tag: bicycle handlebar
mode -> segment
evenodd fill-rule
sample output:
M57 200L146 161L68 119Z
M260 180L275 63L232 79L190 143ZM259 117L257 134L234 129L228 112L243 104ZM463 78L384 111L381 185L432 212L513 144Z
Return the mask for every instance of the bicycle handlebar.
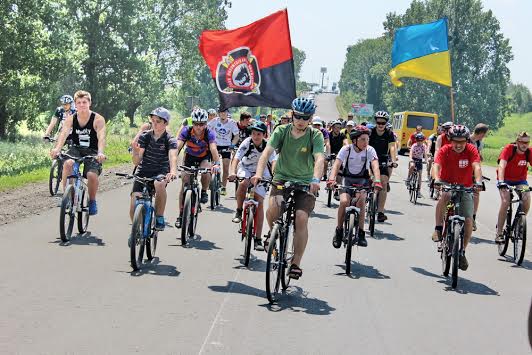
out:
M462 185L454 184L448 185L450 184L435 183L435 186L440 185L443 192L459 192L472 193L475 191L474 187L466 187Z
M128 179L133 179L142 183L146 183L154 181L160 181L165 180L166 176L161 174L154 177L140 177L136 175L125 173L118 173L118 172L114 175L124 177Z
M62 158L66 158L71 159L77 162L82 162L88 160L92 160L97 158L97 156L91 155L89 155L81 157L75 157L70 155L66 153L61 153L58 155Z
M197 173L202 174L210 173L210 168L203 168L193 167L189 167L182 165L178 167L179 172L180 171L182 171L186 173L191 174Z

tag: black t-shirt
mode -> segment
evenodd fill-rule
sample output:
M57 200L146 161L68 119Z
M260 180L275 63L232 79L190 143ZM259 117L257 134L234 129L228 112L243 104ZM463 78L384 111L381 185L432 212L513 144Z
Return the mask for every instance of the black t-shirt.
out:
M329 138L331 150L332 155L333 154L338 154L338 153L343 146L343 143L346 138L345 134L340 132L336 138L333 133L330 134Z
M250 131L249 126L247 127L242 127L238 121L237 126L239 129L239 139L237 145L240 145L244 140L250 136L251 136L251 129Z
M371 131L369 145L373 147L376 151L380 162L384 161L388 158L389 154L389 143L392 143L396 141L394 136L391 130L386 129L382 135L377 135L377 130L376 128Z
M169 158L168 153L170 149L177 149L177 142L175 138L171 136L168 132L164 132L162 136L156 140L152 129L141 134L138 140L138 143L140 147L145 149L142 159L139 165L138 172L140 176L151 177L154 175L169 173Z

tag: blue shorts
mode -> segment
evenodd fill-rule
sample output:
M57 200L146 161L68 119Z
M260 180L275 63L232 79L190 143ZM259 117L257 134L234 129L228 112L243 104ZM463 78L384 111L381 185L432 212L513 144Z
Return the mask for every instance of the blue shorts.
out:
M517 181L512 181L504 180L504 184L505 183L510 186L516 186L523 185L527 186L529 185L527 180Z

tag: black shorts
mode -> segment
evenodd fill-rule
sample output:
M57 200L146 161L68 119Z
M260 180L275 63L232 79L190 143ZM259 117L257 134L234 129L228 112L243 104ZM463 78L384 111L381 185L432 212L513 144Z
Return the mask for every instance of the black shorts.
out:
M97 156L97 151L89 148L85 148L77 146L72 146L67 150L66 154L76 157L81 157L89 155ZM83 177L87 178L87 173L90 172L96 173L99 177L102 171L102 164L97 162L97 161L93 159L88 161L84 162L83 173Z
M422 159L413 159L414 165L415 165L415 169L418 171L422 171L423 167L423 163Z
M161 175L165 175L169 172L165 170L160 170L162 171L155 171L141 172L137 175L140 177L155 177ZM131 193L140 192L144 191L143 190L144 185L138 181L134 181ZM153 196L155 192L154 188L154 184L155 183L151 182L148 184L148 188L150 191Z
M230 148L228 147L230 146L217 146L217 148L218 152L222 159L231 159L231 152L230 150L223 152L220 151Z
M369 187L371 186L370 180L362 177L363 178L344 177L343 180L343 185L347 186L360 185L366 186ZM341 191L343 193L348 193L353 194L353 190L346 188L342 188Z
M204 160L211 162L211 157L209 152L206 156L202 157L198 157L187 154L185 156L184 161L184 165L188 167L199 167Z

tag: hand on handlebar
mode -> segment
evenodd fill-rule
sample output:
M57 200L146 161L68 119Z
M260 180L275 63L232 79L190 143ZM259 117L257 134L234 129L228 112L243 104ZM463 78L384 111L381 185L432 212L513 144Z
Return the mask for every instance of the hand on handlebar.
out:
M228 181L233 182L236 180L237 176L236 174L230 174L228 177Z
M375 192L377 192L383 189L383 187L381 183L382 182L374 182L373 185Z

